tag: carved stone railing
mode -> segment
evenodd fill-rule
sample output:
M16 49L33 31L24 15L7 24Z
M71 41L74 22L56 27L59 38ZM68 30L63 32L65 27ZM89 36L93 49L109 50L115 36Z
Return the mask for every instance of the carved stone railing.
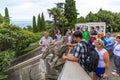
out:
M13 66L25 61L33 57L40 55L42 53L41 48L42 47L38 47L37 49L31 51L24 55L17 58L12 61L11 66Z
M69 48L68 47L66 44L63 44L63 41L59 41L57 42L53 45L47 48L46 49L44 52L42 52L40 47L34 50L29 53L22 56L16 59L12 62L12 64L7 70L8 75L9 75L7 79L5 80L57 80L57 77L58 79L59 80L72 80L72 78L71 79L68 77L69 75L74 78L73 80L77 80L79 79L78 78L81 77L85 76L84 77L84 79L80 78L79 80L88 80L92 80L89 77L82 68L78 64L73 62L69 62L67 61L66 63L61 58L64 53L66 54L67 53ZM79 75L79 77L76 78L70 73L72 69L73 72L72 72L75 76L77 73L77 77ZM52 56L48 54L52 54L54 55L51 55L55 57L50 57ZM65 66L64 67L63 69L63 65ZM62 73L61 71L62 69ZM58 75L60 74L60 76ZM68 73L69 71L69 74ZM58 77L59 76L59 79ZM85 78L86 77L88 78ZM65 64L64 63L66 64L64 65Z
M89 77L91 76L88 76L88 75L83 69L80 65L81 64L76 63L78 62L66 61L66 63L65 63L63 68L57 80L93 80Z
M8 75L8 79L5 80L56 80L60 73L60 69L62 69L62 67L61 67L64 63L64 61L60 59L60 57L62 54L60 56L59 52L63 51L61 50L63 43L63 41L58 41L60 42L56 42L55 45L52 46L47 48L46 51L42 52L40 47L34 50L29 53L22 56L14 60L13 60L11 65L7 70ZM52 53L54 55L54 59L53 57L51 62L51 58L51 57L48 55ZM64 50L63 52L65 52ZM51 66L52 64L52 68Z

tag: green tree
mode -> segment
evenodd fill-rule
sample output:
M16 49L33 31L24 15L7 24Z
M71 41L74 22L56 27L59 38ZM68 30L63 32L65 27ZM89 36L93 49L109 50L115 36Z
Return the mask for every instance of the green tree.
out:
M61 10L59 8L53 7L55 8L48 9L49 16L51 17L51 15L54 19L54 30L56 30L56 23L57 19L61 14Z
M114 13L113 17L114 16L114 18L112 18L112 20L110 26L113 30L113 31L118 32L120 31L120 13Z
M35 16L33 16L33 32L37 32L36 20Z
M81 16L81 17L77 19L77 23L85 23L86 22L85 18Z
M37 23L37 27L38 31L41 31L42 30L40 22L41 21L40 14L38 16Z
M9 14L7 7L5 9L5 23L10 23L10 19Z
M64 15L64 4L66 3L59 2L61 3L56 3L56 7L59 9L60 9L62 15Z
M97 14L98 20L99 21L106 22L107 25L111 24L111 22L113 18L113 13L110 11L100 9Z
M32 32L33 31L33 27L30 25L28 25L25 29Z
M64 17L66 16L62 16L60 17L59 18L60 22L62 25L62 35L64 35L64 28L65 24L69 23L68 22L67 18Z
M74 26L77 20L77 12L75 2L74 0L66 0L65 3L65 16L68 20L69 24L69 26Z
M98 18L96 14L94 14L90 11L88 15L86 17L86 22L98 22Z
M45 21L44 14L42 12L41 19L41 24L40 25L42 26L40 26L43 31L45 28Z
M4 23L3 22L3 17L0 13L0 24Z

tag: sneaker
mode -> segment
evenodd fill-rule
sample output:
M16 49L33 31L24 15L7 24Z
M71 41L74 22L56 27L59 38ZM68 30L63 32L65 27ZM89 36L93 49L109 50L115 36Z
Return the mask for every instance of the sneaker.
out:
M112 75L117 76L118 76L120 75L116 72L112 72Z

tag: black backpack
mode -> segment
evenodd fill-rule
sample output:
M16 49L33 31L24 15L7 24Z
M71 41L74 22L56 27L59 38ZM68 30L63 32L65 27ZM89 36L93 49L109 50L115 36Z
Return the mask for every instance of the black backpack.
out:
M81 42L79 42L86 45L87 47L87 53L83 63L81 60L81 63L84 67L85 71L90 72L96 71L94 70L96 69L98 65L99 57L98 52L92 47L90 47L90 44L83 41Z

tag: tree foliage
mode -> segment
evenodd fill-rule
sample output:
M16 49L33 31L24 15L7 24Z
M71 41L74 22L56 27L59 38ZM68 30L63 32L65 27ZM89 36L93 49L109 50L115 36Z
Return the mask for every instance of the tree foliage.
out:
M5 9L5 18L4 16L5 20L5 23L10 23L10 19L9 14L7 7Z
M64 28L65 24L69 24L68 23L67 17L66 19L65 16L60 16L59 19L62 26L62 35L64 35Z
M40 14L38 16L37 23L37 27L38 31L41 31L42 30L41 26L41 22L39 21L41 21Z
M37 32L36 20L35 16L33 16L33 32Z
M35 34L26 30L24 30L13 25L14 26L10 25L5 25L7 24L3 25L0 29L0 45L1 43L0 47L0 51L10 50L14 50L18 52L23 49L29 46L29 44L35 41L36 40L35 35Z
M75 3L75 0L65 0L65 16L68 20L69 24L69 26L73 27L75 24L77 20L77 11Z
M86 22L106 22L106 23L108 27L107 28L108 30L112 28L114 32L118 32L120 29L120 13L116 13L109 11L101 9L96 13L89 12L87 16L85 18L83 17L78 18L77 21L79 21L79 23Z
M86 19L85 18L81 16L81 17L77 19L77 23L85 23L86 21Z
M93 14L91 11L86 17L86 22L98 22L98 18L96 14Z
M0 24L4 23L3 22L3 18L4 18L0 13Z
M43 12L41 16L40 26L42 31L45 30L45 20Z
M56 7L52 7L54 8L48 9L49 16L51 17L51 15L54 19L54 28L56 31L56 23L57 19L61 14L61 10L58 8Z

